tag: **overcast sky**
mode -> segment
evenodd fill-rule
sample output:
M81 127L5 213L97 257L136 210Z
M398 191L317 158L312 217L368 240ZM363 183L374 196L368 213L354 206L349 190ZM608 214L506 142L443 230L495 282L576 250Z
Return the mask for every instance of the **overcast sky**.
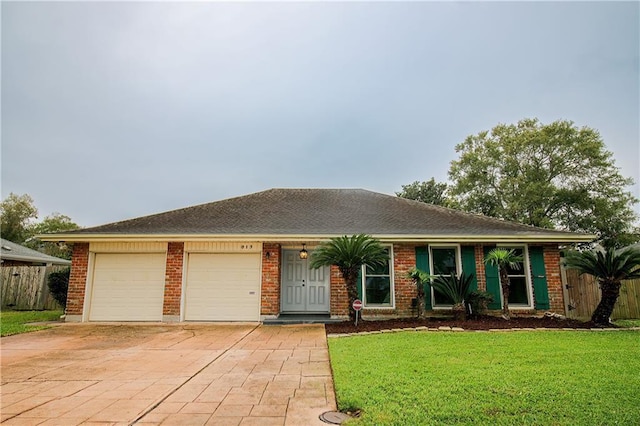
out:
M640 182L639 67L639 2L615 3L436 3L432 2L382 3L92 3L2 3L2 199L11 192L33 196L41 218L57 210L85 227L251 193L275 187L362 188L389 194L416 180L446 180L450 160L458 158L453 147L469 135L527 117L538 117L544 124L561 118L599 130L623 174ZM637 184L630 190L640 196Z

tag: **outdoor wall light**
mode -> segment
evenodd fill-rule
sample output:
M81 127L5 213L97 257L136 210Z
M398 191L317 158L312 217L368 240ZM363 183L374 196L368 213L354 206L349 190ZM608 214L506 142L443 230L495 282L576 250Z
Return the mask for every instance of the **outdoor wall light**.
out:
M301 251L300 249L299 255L300 259L307 259L308 257L308 252L306 249L306 244L303 244L303 247Z
M270 259L271 255L271 253L267 251L265 255L266 259Z

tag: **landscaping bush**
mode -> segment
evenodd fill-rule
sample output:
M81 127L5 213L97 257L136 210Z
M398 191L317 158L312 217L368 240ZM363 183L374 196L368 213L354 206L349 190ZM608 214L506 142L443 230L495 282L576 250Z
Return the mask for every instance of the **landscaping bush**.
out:
M493 301L493 295L485 291L474 291L468 294L466 301L467 303L467 311L470 317L476 318L484 314L487 310L488 305Z
M53 298L64 308L66 308L67 294L69 281L70 271L70 267L60 271L50 273L48 279L48 284L49 290Z

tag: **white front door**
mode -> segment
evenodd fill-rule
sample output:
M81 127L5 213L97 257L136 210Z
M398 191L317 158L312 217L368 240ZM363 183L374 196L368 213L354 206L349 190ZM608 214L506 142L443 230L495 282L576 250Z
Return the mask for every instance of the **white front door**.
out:
M299 250L284 250L283 255L281 309L282 313L329 313L330 309L330 284L329 267L317 269L309 269L308 263L308 259L299 259Z

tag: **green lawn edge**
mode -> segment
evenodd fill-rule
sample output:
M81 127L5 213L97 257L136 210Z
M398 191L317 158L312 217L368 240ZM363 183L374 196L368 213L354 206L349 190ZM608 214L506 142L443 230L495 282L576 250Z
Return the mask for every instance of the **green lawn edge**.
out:
M640 332L622 330L595 332L573 331L515 332L507 333L401 332L328 339L339 410L362 408L362 416L348 424L377 425L429 424L438 425L496 424L501 425L547 425L640 424L640 405L637 398L640 393Z
M0 313L0 336L2 337L31 332L48 328L50 327L46 325L27 325L27 323L58 321L63 312L61 310L45 311L25 311L3 310Z

